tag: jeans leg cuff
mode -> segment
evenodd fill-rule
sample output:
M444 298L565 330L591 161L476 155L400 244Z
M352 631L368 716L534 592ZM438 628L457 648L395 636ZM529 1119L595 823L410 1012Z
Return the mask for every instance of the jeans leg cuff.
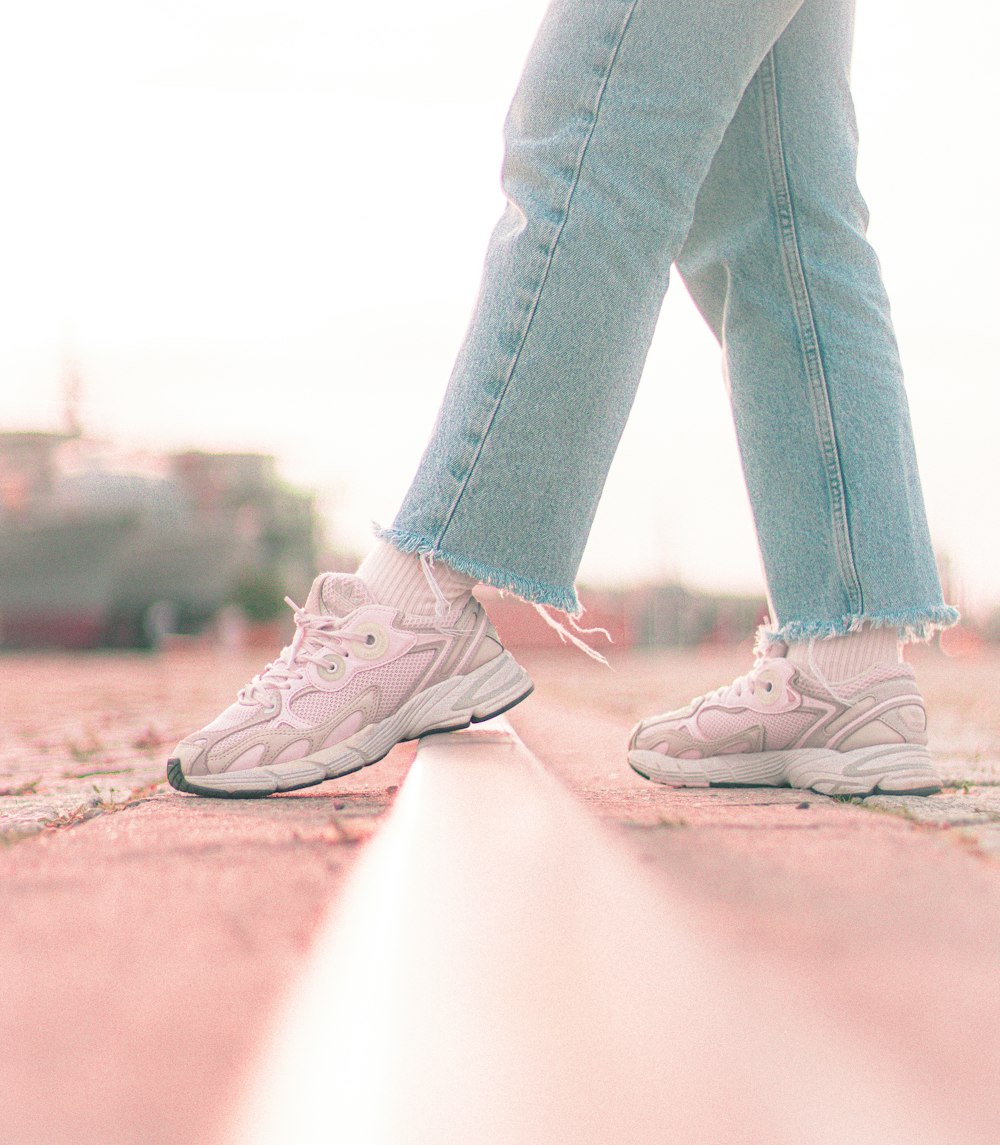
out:
M793 643L844 635L858 630L864 625L896 628L902 643L926 642L930 640L936 633L957 623L961 617L958 610L950 606L936 605L928 608L876 615L849 615L833 620L795 621L776 627L762 626L759 639L768 643Z

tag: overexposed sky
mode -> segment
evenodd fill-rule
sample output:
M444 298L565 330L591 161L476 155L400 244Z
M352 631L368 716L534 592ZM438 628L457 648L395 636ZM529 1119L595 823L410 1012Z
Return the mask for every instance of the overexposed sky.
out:
M84 425L129 447L258 449L278 454L288 477L323 489L336 533L363 548L370 519L390 521L424 445L472 304L488 234L502 205L498 184L501 120L544 4L539 0L348 5L310 0L140 2L40 0L9 16L0 50L0 154L0 428L60 427L60 360L71 351L84 374ZM862 138L862 180L898 326L933 532L971 605L1000 602L1000 514L994 497L1000 417L995 136L997 8L981 0L951 10L932 0L859 0L854 76ZM757 557L715 345L677 284L671 289L635 411L616 460L581 575L593 580L672 575L718 588L759 589Z

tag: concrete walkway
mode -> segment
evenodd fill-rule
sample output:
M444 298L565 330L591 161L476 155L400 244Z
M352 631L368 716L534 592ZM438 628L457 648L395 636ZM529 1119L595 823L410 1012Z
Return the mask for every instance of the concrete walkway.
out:
M0 809L9 845L0 850L0 982L0 1124L10 1145L210 1142L223 1140L247 1080L289 991L305 970L316 932L407 774L413 749L402 749L365 773L297 795L250 803L203 801L148 787L159 774L162 746L135 746L138 739L172 739L221 707L260 664L193 652L168 658L7 659L0 663L4 695L18 700L0 743ZM1000 725L993 696L1000 658L948 663L929 656L919 667L934 719L936 754L952 781L969 783L927 800L840 801L776 790L674 792L643 783L623 766L621 744L633 719L721 683L745 666L739 657L698 654L620 657L612 674L574 654L534 657L537 695L510 715L515 728L546 769L610 830L612 853L644 868L662 900L676 904L688 944L724 951L727 965L763 982L771 1012L809 1014L818 1042L854 1047L854 1066L912 1096L912 1111L930 1110L931 1140L996 1141L1000 1134L996 1096L1000 1058L1000 869L995 844L1000 808L988 780L1000 778ZM627 968L652 999L676 980L669 955L659 964ZM50 699L56 669L72 682L73 726ZM828 1114L860 1099L831 1075ZM733 1084L725 1070L710 1079L721 1109ZM671 1063L645 1062L640 1093ZM382 1004L377 982L367 988L373 1012ZM118 771L116 776L83 775L94 765ZM115 790L85 793L94 780ZM332 1141L340 1114L329 1110Z

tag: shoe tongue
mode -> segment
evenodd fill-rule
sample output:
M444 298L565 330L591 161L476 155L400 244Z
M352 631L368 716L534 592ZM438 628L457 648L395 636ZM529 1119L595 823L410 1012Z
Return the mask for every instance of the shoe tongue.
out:
M365 584L356 576L343 573L322 573L314 581L305 604L306 611L322 615L345 616L363 605L375 603Z

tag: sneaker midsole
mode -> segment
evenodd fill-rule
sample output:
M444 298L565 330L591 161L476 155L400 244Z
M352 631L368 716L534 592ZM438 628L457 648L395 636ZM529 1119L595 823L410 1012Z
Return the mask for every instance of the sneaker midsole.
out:
M825 785L838 788L837 793L863 792L884 784L895 789L921 789L941 785L926 746L903 745L877 745L844 752L821 748L806 748L725 755L696 759L680 759L658 752L635 749L629 753L629 762L639 772L656 781L677 786L707 786L713 784L738 784L791 787L805 789Z

